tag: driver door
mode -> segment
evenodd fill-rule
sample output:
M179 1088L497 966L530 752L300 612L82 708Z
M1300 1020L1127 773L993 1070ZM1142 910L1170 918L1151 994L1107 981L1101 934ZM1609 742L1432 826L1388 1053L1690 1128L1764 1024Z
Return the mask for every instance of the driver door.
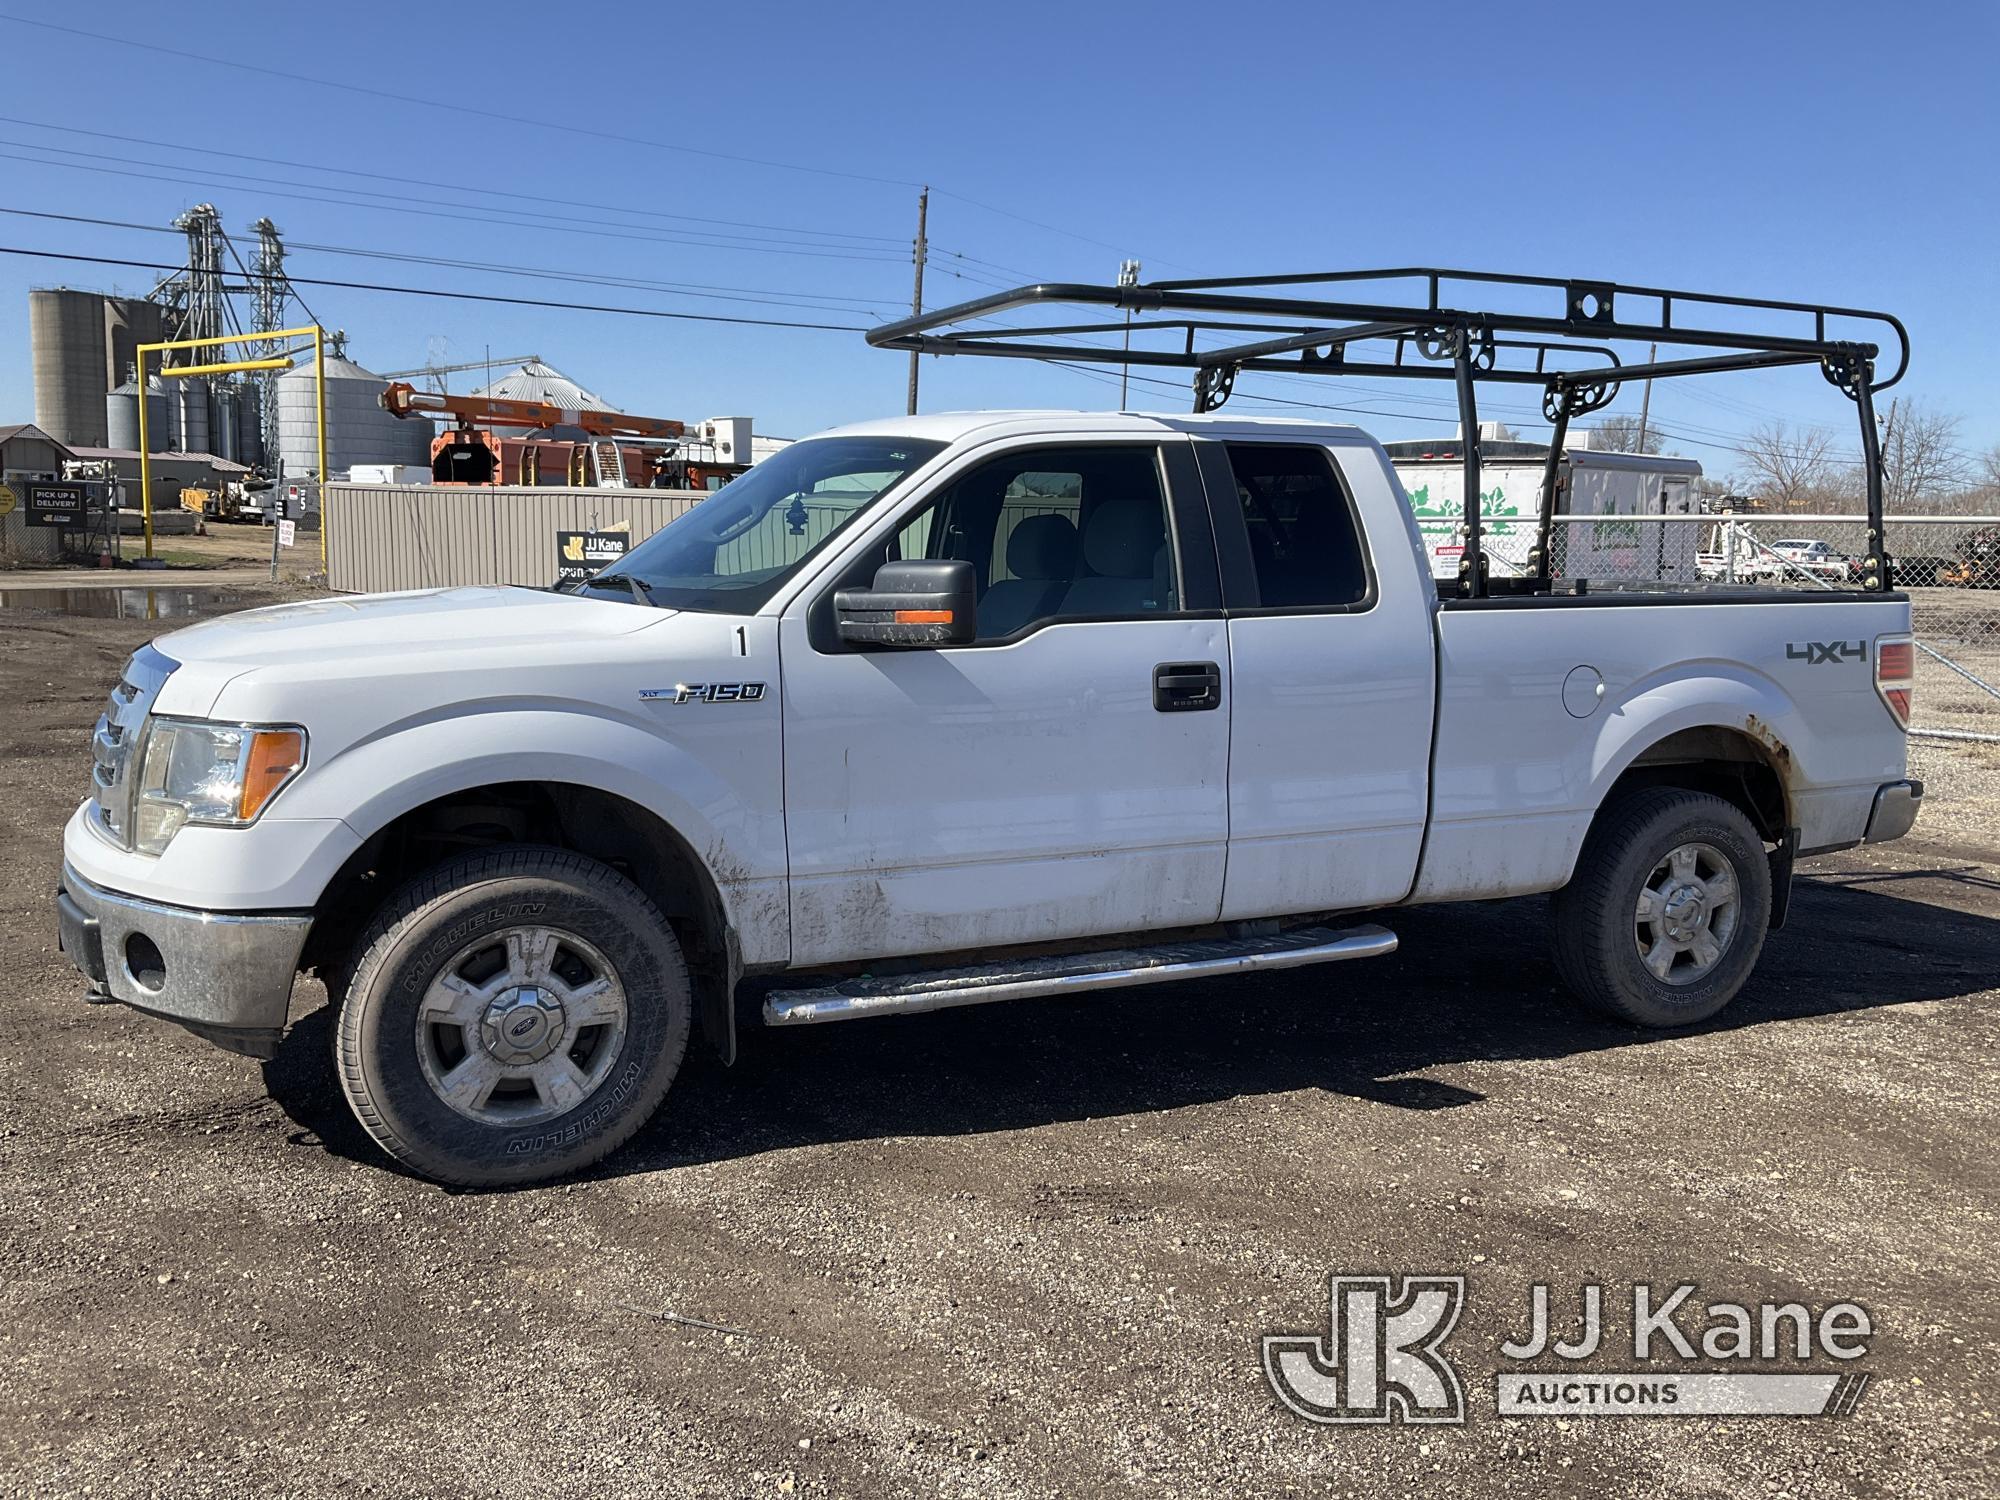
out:
M1187 438L1126 437L1017 444L971 456L863 538L787 610L780 629L793 965L993 948L1214 922L1220 910L1227 840L1228 648L1209 523ZM979 583L980 634L972 644L908 649L862 649L839 640L831 596L840 587L866 586L882 562L919 557L970 559Z

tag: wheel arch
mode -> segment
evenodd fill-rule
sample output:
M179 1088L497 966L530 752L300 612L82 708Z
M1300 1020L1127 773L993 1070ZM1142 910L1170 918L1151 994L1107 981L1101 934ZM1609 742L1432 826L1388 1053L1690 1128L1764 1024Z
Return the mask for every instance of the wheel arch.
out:
M1770 734L1753 714L1745 725L1699 724L1670 731L1627 756L1598 799L1594 821L1631 789L1647 786L1666 786L1711 793L1739 808L1767 843L1781 843L1794 820L1790 754L1783 741Z
M302 966L317 967L337 1004L352 955L343 949L381 903L408 881L470 849L507 844L540 844L570 850L600 861L628 876L665 914L688 960L703 1035L726 1064L736 1056L733 993L744 968L734 917L722 888L690 839L657 811L617 792L575 781L537 779L487 782L457 787L403 807L368 833L322 891Z
M1590 774L1592 826L1612 802L1634 786L1667 785L1713 793L1741 808L1767 842L1778 843L1799 820L1797 801L1802 778L1793 745L1809 738L1798 706L1768 677L1725 670L1665 679L1626 699L1604 722L1595 746Z

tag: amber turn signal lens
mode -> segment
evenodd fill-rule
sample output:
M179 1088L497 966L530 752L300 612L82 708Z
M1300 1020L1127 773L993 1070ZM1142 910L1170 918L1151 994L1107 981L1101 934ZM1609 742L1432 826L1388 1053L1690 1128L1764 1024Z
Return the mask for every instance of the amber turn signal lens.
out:
M953 612L949 610L916 610L898 610L894 612L894 622L901 624L951 624L954 618Z
M296 730L257 730L253 735L246 762L237 815L245 821L253 819L273 794L302 767L305 747L303 734Z

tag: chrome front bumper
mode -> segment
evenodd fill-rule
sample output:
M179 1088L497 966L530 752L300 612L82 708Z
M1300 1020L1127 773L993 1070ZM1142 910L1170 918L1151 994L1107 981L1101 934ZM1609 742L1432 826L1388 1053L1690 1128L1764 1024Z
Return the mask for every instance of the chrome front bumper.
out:
M61 949L91 983L90 1000L115 1001L180 1024L230 1050L266 1058L273 1054L285 1023L292 983L312 921L310 913L217 913L147 901L93 887L66 865L56 899Z
M1924 791L1921 781L1903 781L1884 785L1877 791L1864 838L1864 843L1878 843L1897 839L1908 833L1916 821Z

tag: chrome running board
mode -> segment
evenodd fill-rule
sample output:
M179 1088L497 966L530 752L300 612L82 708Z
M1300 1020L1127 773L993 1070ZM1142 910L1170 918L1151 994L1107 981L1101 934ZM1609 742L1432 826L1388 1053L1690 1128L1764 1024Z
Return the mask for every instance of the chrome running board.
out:
M1257 937L1205 939L1155 947L1114 950L876 978L857 978L822 987L775 991L763 1003L764 1022L772 1026L804 1025L881 1015L915 1013L1038 995L1073 994L1171 981L1283 969L1337 961L1384 956L1397 950L1396 935L1381 927L1370 925L1348 929L1310 928Z

